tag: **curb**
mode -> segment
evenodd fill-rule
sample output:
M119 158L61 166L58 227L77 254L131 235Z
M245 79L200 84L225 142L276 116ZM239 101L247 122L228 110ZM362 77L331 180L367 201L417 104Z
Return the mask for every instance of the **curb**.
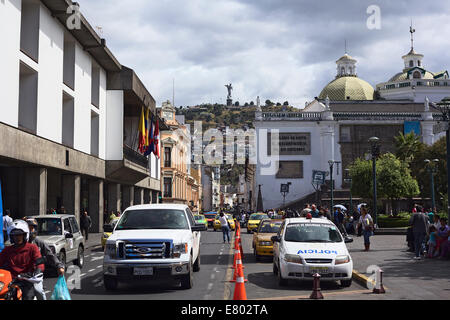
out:
M375 285L375 283L367 277L364 275L360 273L355 270L353 270L352 273L352 279L359 284L364 287L367 288L367 283L370 282L374 285Z

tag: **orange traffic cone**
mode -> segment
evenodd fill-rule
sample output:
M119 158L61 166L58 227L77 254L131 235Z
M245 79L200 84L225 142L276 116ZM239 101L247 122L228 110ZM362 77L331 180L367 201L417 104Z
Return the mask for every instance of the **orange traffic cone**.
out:
M238 264L237 267L238 272L235 287L234 293L233 300L247 300L247 299L244 281L245 282L243 271L241 264Z
M230 280L230 282L235 282L238 276L238 269L244 269L244 267L242 263L241 257L239 249L235 249L235 260L234 273L233 280ZM244 282L246 282L249 280L244 279Z

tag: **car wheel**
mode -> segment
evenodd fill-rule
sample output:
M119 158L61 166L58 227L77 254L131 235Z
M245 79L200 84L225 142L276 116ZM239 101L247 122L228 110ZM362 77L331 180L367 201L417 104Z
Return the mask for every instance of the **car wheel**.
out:
M78 249L77 258L77 260L73 263L76 265L81 269L83 267L84 263L84 250L82 246L80 245Z
M199 250L198 256L193 266L193 271L196 272L200 271L201 262L200 259L200 252Z
M343 287L350 287L352 283L352 279L348 280L340 280L340 285Z
M192 258L191 258L189 266L189 273L181 278L181 288L184 289L191 289L193 286L193 269Z
M64 251L63 250L61 251L60 252L58 256L59 261L63 264L65 269L66 269L67 264L66 261L66 255Z
M104 276L103 280L105 288L108 291L113 291L117 289L118 285L118 280L114 277L108 276Z
M288 285L288 279L283 278L281 272L281 270L278 270L277 275L278 273L278 282L279 286L283 286L283 287Z

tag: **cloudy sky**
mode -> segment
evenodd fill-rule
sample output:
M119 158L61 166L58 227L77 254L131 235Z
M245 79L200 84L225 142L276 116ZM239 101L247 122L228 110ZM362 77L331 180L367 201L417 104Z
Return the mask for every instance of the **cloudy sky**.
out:
M358 76L373 85L386 81L403 68L402 56L410 50L410 38L409 27L412 19L415 30L415 50L425 55L423 63L425 68L433 72L450 69L450 1L388 0L342 0L125 0L78 0L82 13L93 27L101 26L101 37L106 39L107 45L120 62L136 71L159 105L167 99L172 100L172 83L175 78L175 105L184 106L205 103L226 103L227 88L223 85L233 83L232 100L242 102L256 101L256 96L278 102L289 101L292 106L303 107L306 101L311 101L336 74L335 61L344 54L344 43L347 39L348 53L358 60ZM374 20L374 11L367 12L369 7L375 5L380 9L380 22ZM368 19L370 27L379 22L380 29L368 28Z

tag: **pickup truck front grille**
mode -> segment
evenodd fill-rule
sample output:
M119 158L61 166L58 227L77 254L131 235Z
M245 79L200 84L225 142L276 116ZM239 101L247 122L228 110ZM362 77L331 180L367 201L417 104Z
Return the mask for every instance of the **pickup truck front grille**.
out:
M131 259L155 259L170 258L172 249L172 242L168 240L166 241L124 241L123 244L118 246L118 254L120 258Z

